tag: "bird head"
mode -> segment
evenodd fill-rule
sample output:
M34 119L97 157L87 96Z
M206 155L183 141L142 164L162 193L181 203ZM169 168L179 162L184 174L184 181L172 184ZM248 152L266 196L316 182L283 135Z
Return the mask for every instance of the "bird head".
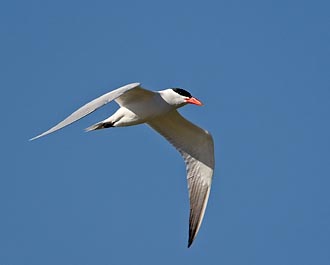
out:
M187 91L183 89L179 88L172 88L164 91L165 92L164 95L165 97L164 98L169 104L174 105L179 107L183 106L187 104L192 104L196 105L201 106L203 105L201 101L194 97Z

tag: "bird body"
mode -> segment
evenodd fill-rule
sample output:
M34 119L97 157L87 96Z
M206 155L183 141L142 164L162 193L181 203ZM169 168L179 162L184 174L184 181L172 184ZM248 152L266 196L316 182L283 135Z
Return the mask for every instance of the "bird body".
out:
M158 92L154 92L142 89L136 89L136 91L130 91L128 97L127 94L125 99L119 98L115 101L119 104L120 108L111 116L98 124L102 123L107 124L111 124L111 127L122 127L140 124L144 123L157 117L158 116L163 115L172 110L176 107L166 102L162 96L162 91ZM88 131L91 129L87 128L86 130Z
M112 127L122 127L135 125L143 123L147 124L164 137L180 152L185 161L186 165L190 205L189 231L188 248L192 244L199 230L205 211L210 191L214 167L214 148L212 136L205 130L200 128L187 120L180 115L177 109L187 104L203 105L202 103L185 90L179 88L167 89L159 91L152 91L142 88L139 83L133 83L114 90L99 97L86 104L70 115L65 119L47 131L31 139L32 140L36 139L58 130L80 119L106 104L114 100L119 105L119 109L110 117L87 128L86 131L97 130Z

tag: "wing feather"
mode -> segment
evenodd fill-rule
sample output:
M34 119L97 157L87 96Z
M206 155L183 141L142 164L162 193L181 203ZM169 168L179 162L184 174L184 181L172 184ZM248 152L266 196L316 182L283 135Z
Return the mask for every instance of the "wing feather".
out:
M175 110L163 116L148 122L150 126L163 136L180 152L184 159L186 164L188 186L190 202L189 233L188 247L190 247L194 240L198 232L203 219L210 191L214 167L214 146L212 136L206 131L193 124L184 118Z
M118 98L134 88L139 88L140 84L138 83L132 83L119 88L105 94L91 101L80 108L74 112L62 121L53 127L39 135L30 139L30 141L41 137L54 132L63 128L64 127L69 125L88 115L104 105Z

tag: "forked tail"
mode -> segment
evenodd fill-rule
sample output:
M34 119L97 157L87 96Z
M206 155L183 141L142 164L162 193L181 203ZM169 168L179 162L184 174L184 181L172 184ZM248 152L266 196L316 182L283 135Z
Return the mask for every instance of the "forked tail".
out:
M114 123L106 122L108 123L100 122L98 123L93 125L85 129L86 132L94 130L104 129L107 128L114 127L113 124Z

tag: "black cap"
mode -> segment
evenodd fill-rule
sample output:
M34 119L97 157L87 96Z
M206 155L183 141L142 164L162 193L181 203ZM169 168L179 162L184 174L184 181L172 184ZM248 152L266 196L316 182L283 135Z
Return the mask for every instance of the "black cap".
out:
M182 96L186 97L191 98L192 96L189 92L183 89L179 88L172 88L172 90Z

